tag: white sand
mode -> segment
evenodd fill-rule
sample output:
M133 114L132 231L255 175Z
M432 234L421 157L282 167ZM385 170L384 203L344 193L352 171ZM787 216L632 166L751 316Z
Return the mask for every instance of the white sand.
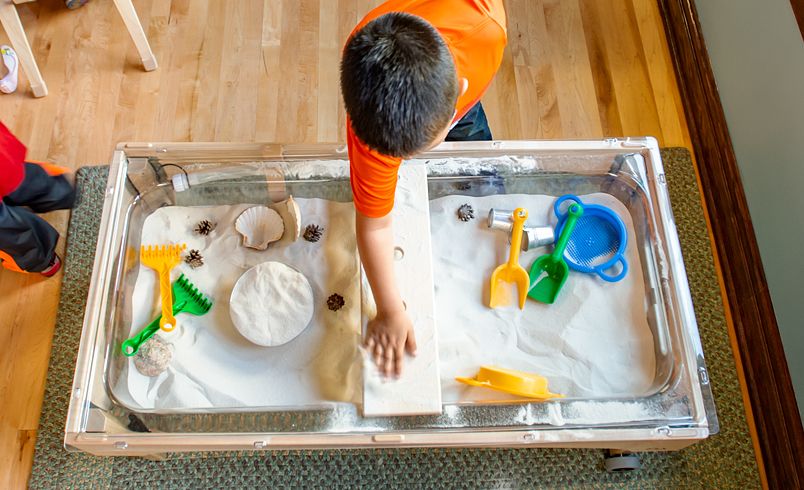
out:
M303 224L317 223L327 229L319 243L288 242L288 236L261 252L243 248L232 223L246 205L203 208L164 207L147 218L143 231L143 244L186 242L189 248L201 249L206 265L194 270L182 263L174 272L174 280L181 271L216 303L203 318L179 314L177 331L165 336L177 347L169 370L156 378L145 378L130 365L115 387L115 394L127 404L144 409L180 410L185 409L317 405L333 401L360 402L362 385L358 349L360 297L352 204L298 198ZM610 206L621 216L630 234L627 256L631 266L628 277L615 285L573 271L555 305L543 305L528 299L524 312L512 306L493 310L487 309L488 280L494 268L507 259L508 246L505 234L487 229L483 218L490 208L528 207L532 224L556 221L551 214L553 197L508 195L479 198L451 196L430 202L440 366L444 402L512 399L508 395L458 384L453 377L473 375L480 364L495 364L548 376L551 391L574 397L601 397L642 394L652 385L655 367L652 335L647 323L642 273L634 243L633 225L625 208L609 195L583 196L584 201ZM281 347L258 347L243 339L231 324L227 302L236 279L249 267L268 260L282 261L305 273L316 295L313 323L297 338ZM145 306L135 310L133 334L158 314L154 272L140 269L132 301ZM326 309L326 298L335 291L346 297L346 307L334 314ZM194 235L191 228L203 218L219 223L209 237ZM468 201L479 218L465 223L456 219L456 207ZM520 263L526 268L545 250L536 250L521 254Z
M457 376L473 376L482 363L541 374L548 378L550 391L572 397L600 397L643 394L654 380L655 366L653 339L647 320L643 279L634 242L633 224L627 211L619 201L605 193L581 197L584 202L606 205L615 210L623 220L629 233L627 259L630 265L629 273L620 283L607 283L595 277L572 271L555 304L547 305L528 299L524 311L512 305L492 310L487 307L489 279L494 269L508 259L507 235L498 231L489 230L484 219L490 208L511 209L522 206L529 210L528 224L556 223L551 209L555 198L546 196L498 195L479 198L456 196L448 196L430 202L436 285L436 313L439 338L443 402L482 400L506 400L514 397L481 388L468 387L453 380ZM479 218L465 223L457 219L456 211L460 205L469 202ZM520 263L526 270L547 249L536 249L520 254Z
M213 299L213 308L205 316L177 315L178 326L173 333L162 335L176 346L174 358L167 371L155 378L145 377L135 370L131 361L115 387L115 395L127 404L144 409L180 410L185 409L280 406L319 404L324 400L359 402L362 382L358 359L360 297L358 261L354 236L354 212L352 204L313 199L298 199L304 224L317 223L326 229L317 244L300 239L291 243L289 234L263 252L241 247L241 237L234 229L234 220L248 205L207 207L163 207L147 217L142 232L143 244L187 243L187 250L200 249L206 264L196 270L183 263L173 270L173 279L183 272L202 292ZM284 262L302 272L312 285L315 302L315 312L310 326L289 343L276 347L259 347L242 337L231 323L228 301L235 282L250 267L269 260ZM155 272L140 267L133 295L133 304L144 306L134 309L132 334L138 331L158 314ZM207 237L193 233L193 226L203 218L217 222L217 228ZM336 291L346 299L346 306L335 313L326 308L326 298Z
M303 274L280 262L270 261L261 263L245 272L235 284L230 300L230 312L232 321L238 331L246 338L257 345L275 347L291 341L308 326L313 316L315 300L310 284Z

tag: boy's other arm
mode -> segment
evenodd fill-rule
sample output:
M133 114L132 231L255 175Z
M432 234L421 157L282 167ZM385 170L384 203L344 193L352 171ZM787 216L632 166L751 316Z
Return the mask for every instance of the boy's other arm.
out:
M365 345L381 372L387 375L393 374L397 376L401 374L405 350L415 355L416 346L413 326L406 312L396 281L394 269L394 243L392 218L390 214L380 218L370 218L356 210L356 237L361 260L377 306L377 316L368 323L365 341Z

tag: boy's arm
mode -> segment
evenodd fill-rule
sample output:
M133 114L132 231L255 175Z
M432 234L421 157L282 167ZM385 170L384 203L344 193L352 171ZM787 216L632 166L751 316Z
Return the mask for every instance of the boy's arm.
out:
M393 374L397 376L401 374L405 349L413 356L416 349L413 325L405 311L405 307L397 286L394 270L394 247L392 219L390 214L380 218L370 218L356 211L356 238L362 264L373 293L377 308L377 316L368 323L365 344L381 372L387 375Z

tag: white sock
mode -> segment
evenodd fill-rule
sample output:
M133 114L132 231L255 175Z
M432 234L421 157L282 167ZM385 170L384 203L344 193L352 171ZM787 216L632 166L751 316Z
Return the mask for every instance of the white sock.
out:
M16 52L10 47L6 45L2 45L0 48L0 54L2 54L2 60L8 71L8 74L0 80L0 91L4 93L9 94L16 90L18 81L18 61Z

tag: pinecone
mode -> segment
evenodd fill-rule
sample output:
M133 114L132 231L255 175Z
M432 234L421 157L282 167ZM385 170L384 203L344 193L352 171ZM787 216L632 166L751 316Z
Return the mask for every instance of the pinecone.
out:
M186 263L190 265L193 268L197 268L205 264L202 256L199 250L192 249L184 259Z
M215 229L216 224L206 219L199 222L196 226L194 230L197 233L201 235L209 235L210 232Z
M342 308L345 304L344 298L340 295L336 293L329 296L327 300L327 307L332 311L337 311Z
M474 211L471 205L467 204L463 204L458 208L457 213L458 218L462 221L466 222L470 220L475 218Z
M310 242L318 242L323 234L324 228L314 224L306 226L303 236L304 239Z

